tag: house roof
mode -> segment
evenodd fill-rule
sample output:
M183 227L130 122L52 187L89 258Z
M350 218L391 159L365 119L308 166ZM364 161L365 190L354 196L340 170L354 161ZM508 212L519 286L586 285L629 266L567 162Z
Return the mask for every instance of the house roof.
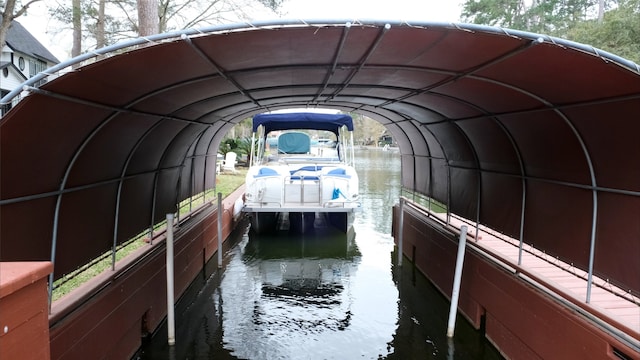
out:
M7 45L13 50L54 64L58 64L59 60L45 47L23 26L19 22L14 20L11 24L7 33L6 40Z
M298 20L224 25L136 39L129 49L111 47L102 51L116 54L80 67L35 89L0 120L0 220L0 255L5 259L55 259L55 277L67 273L162 220L181 200L215 186L216 153L221 140L234 125L256 114L286 108L328 108L363 114L381 122L392 134L402 155L402 186L442 202L449 211L523 241L580 269L593 265L596 273L640 295L640 176L638 136L640 127L640 68L637 64L585 45L536 34L468 24L414 23L367 21L354 23L340 19L320 22Z

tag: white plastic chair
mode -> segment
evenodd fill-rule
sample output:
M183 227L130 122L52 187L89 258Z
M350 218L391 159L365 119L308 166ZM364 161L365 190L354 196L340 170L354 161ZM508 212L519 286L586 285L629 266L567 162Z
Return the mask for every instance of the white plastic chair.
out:
M235 165L237 162L237 154L234 152L227 152L225 156L225 158L222 162L222 171L225 172L229 172L234 173L236 172Z
M220 174L221 170L222 170L222 164L224 160L224 156L219 153L217 154L216 167L216 174Z

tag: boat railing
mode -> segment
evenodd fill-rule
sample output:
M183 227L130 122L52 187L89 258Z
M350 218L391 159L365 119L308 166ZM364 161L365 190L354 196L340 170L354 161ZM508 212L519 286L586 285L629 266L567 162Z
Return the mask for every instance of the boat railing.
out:
M306 173L297 173L284 177L284 195L282 199L285 206L292 205L319 205L322 201L322 182L319 175L309 171Z
M260 208L312 207L321 208L349 208L360 207L356 200L344 194L349 194L349 183L353 179L346 167L322 164L307 164L303 166L286 170L281 167L261 167L253 178L263 182L262 189L262 195L254 201L248 200L248 203L254 204Z
M287 157L279 159L280 162L287 164L298 164L302 163L319 164L324 164L329 163L336 164L343 163L337 158L332 158L310 157Z

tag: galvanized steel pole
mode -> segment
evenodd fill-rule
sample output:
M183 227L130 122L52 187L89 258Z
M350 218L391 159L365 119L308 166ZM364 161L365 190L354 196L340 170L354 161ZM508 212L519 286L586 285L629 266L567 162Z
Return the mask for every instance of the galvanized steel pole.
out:
M218 224L218 241L217 239L218 245L217 255L218 263L218 268L222 268L222 218L223 212L222 197L222 193L218 191L218 204L217 202L218 208L217 210L218 212L217 220Z
M400 197L399 209L400 215L399 213L398 236L398 253L397 264L398 266L402 266L403 253L403 231L404 225L403 227L404 217L404 205L405 199L402 197Z
M449 316L447 332L447 337L453 337L454 335L455 325L458 303L462 272L464 260L466 240L467 226L463 224L460 229L461 232L459 241L454 279Z
M174 216L173 214L167 214L166 217L167 222L166 239L166 253L167 297L167 321L168 341L168 345L171 346L175 345L175 329L174 306L174 248L173 244L174 240L173 232Z

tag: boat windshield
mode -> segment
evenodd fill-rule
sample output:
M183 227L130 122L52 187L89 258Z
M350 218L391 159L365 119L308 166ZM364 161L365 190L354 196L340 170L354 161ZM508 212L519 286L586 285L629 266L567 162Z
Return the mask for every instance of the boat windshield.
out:
M324 162L338 162L351 165L353 161L353 124L352 119L349 115L341 114L290 113L280 114L261 114L253 117L253 131L251 165L263 165L274 162L299 162L303 161Z
M309 135L305 133L301 132L286 132L277 137L277 154L311 154L311 139Z

